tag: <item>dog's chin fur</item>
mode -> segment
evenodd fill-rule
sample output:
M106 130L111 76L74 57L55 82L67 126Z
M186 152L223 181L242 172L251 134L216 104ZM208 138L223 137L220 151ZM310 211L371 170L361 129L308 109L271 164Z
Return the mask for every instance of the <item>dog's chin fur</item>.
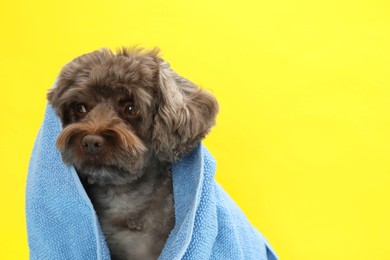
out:
M138 179L142 176L143 172L137 171L131 171L114 166L105 165L101 166L100 165L96 167L89 165L84 165L80 166L75 166L80 178L88 180L88 184L109 185L123 185L132 183Z
M174 224L174 214L171 173L170 169L172 162L179 159L196 145L208 132L215 122L215 118L218 111L218 104L212 95L200 89L196 85L173 72L167 63L160 58L157 50L149 51L123 48L115 54L106 49L94 52L78 57L63 68L58 78L57 87L48 92L48 99L61 119L64 128L57 139L57 146L62 155L64 163L74 166L95 208L113 259L157 259Z

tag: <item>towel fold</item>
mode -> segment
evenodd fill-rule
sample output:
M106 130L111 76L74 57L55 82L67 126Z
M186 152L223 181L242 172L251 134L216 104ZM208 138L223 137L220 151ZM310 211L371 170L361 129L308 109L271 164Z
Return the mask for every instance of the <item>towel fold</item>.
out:
M37 259L102 260L111 258L94 209L80 181L74 168L66 166L62 161L61 156L55 146L56 139L62 128L60 121L52 107L48 104L43 123L38 134L30 160L26 191L26 210L28 237L30 252L30 259ZM179 259L232 259L237 260L242 259L273 260L277 258L267 241L249 222L242 212L223 190L214 180L215 168L215 161L211 155L204 146L200 144L190 153L172 166L175 213L175 225L159 258L168 260Z

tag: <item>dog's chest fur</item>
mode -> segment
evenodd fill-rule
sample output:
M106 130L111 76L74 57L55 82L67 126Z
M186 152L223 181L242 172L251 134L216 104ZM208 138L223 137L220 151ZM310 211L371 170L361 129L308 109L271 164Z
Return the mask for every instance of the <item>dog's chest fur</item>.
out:
M84 185L97 213L98 217L113 259L157 259L174 224L174 212L171 175L168 169L160 170L152 170L146 173L138 180L132 183L124 185L109 185L89 184L84 181Z

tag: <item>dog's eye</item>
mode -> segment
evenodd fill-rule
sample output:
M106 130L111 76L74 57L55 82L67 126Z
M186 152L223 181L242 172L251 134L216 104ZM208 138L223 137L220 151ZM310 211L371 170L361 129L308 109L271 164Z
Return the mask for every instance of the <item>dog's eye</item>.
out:
M75 111L80 114L84 114L87 113L87 107L86 105L82 103L79 103L75 105Z
M139 115L139 111L138 110L133 103L129 103L124 106L124 111L123 111L126 116L133 118L137 117Z

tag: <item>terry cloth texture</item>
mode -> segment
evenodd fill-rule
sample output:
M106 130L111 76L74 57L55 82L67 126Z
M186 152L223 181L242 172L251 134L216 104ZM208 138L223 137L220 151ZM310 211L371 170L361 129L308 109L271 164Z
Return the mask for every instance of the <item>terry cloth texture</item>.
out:
M62 163L61 156L55 146L56 139L62 128L59 119L49 104L46 111L44 120L36 140L30 161L26 192L26 211L30 259L46 260L101 260L110 259L109 251L104 239L95 211L73 167L69 167ZM265 260L275 260L277 257L264 237L251 225L242 212L223 190L214 180L215 168L215 161L203 145L200 145L172 167L175 209L175 226L170 235L159 259L169 260L182 259L189 259L200 260L204 259Z

